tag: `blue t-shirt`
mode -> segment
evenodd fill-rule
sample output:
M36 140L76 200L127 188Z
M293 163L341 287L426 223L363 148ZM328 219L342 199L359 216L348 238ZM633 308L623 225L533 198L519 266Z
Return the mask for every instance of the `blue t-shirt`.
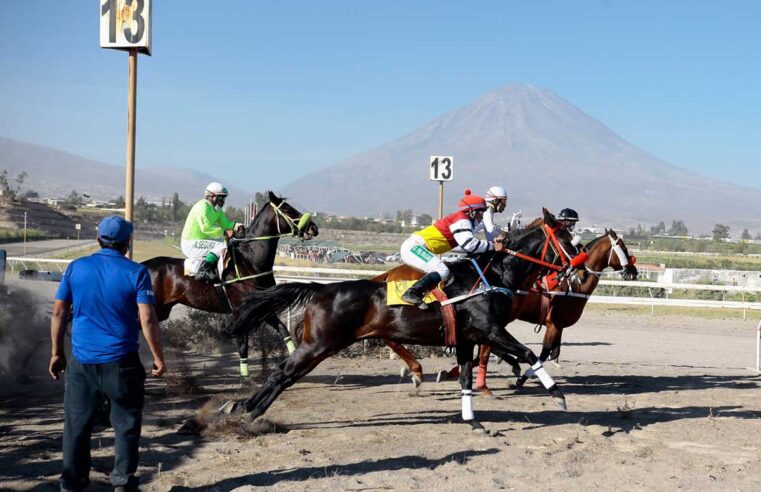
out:
M138 304L155 304L150 275L146 267L127 258L114 249L103 249L91 255L76 260L66 269L55 299L73 304L72 343L74 357L82 364L99 364L113 362L138 350L138 337L140 329Z

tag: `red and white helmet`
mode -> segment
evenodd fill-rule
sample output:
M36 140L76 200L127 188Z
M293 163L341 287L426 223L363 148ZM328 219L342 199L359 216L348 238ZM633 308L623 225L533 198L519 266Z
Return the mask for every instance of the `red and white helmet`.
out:
M463 198L460 199L458 206L458 211L486 210L487 206L486 202L484 198L476 195L472 195L470 189L466 189Z
M507 194L504 188L500 186L493 186L485 193L485 200L492 203L502 199L507 200Z

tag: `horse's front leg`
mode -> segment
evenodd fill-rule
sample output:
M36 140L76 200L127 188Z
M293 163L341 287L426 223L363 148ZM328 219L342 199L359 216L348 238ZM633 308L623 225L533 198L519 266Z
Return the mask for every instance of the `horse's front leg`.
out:
M538 378L543 386L552 396L556 404L562 409L566 409L565 397L555 382L545 369L542 362L529 348L522 344L504 329L492 331L489 336L493 351L499 356L504 358L504 355L513 355L520 361L526 362L530 365L534 375Z
M542 350L539 356L539 360L543 363L553 358L552 355L556 350L558 354L562 336L562 329L558 328L550 318L548 317L546 330L543 342ZM518 380L517 379L516 386L521 389L529 378L534 376L534 371L530 366Z
M248 353L249 349L248 344L248 332L246 334L236 337L236 341L238 345L240 372L241 381L244 382L249 378Z
M474 344L467 343L458 343L457 350L457 358L460 369L461 398L462 406L461 414L464 422L470 424L474 432L483 433L486 431L481 424L475 420L472 402L472 385L473 379L472 375L473 353Z
M264 320L271 327L277 331L279 335L283 340L287 348L289 355L293 354L296 349L296 345L293 340L291 336L290 332L287 326L275 315L272 315Z
M406 370L409 370L415 390L418 391L421 384L422 384L423 374L422 366L412 353L402 345L396 342L390 340L384 339L384 343L404 361L407 367L402 369L402 377L408 375Z

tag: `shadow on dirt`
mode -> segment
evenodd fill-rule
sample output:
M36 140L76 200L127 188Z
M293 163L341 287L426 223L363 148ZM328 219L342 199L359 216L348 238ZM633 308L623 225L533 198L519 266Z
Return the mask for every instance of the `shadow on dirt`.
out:
M452 462L465 465L471 458L499 453L499 449L492 449L456 452L437 459L431 459L414 455L408 455L390 458L338 465L297 468L279 469L231 478L196 488L176 486L170 489L173 492L209 490L231 490L245 485L262 486L282 485L286 482L295 482L334 476L358 476L375 472L390 472L408 469L434 469Z
M719 418L726 419L747 419L752 420L761 418L761 411L745 410L738 406L689 406L680 408L662 407L645 407L641 408L629 407L610 410L587 412L562 411L553 409L534 412L491 410L476 411L476 417L482 423L500 426L509 423L515 423L515 426L490 430L504 433L515 430L530 430L544 427L574 424L585 426L598 426L609 429L602 435L612 435L619 432L627 433L634 429L638 430L650 425L688 419ZM428 411L424 412L379 414L375 417L361 421L331 421L315 423L289 423L289 429L315 429L359 427L411 426L433 424L444 424L461 422L459 415L455 412L443 411Z

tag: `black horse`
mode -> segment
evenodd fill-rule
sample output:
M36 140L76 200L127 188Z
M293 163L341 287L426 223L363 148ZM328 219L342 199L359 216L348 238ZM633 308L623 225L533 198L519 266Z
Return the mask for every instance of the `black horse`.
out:
M310 372L323 360L361 339L376 338L402 343L429 345L444 345L440 309L421 310L413 306L387 306L385 283L369 280L354 280L325 285L321 284L290 283L254 293L241 304L231 325L232 334L238 336L273 314L291 308L305 306L302 338L298 348L268 379L254 395L245 402L245 409L253 419L264 413L280 393ZM556 261L560 255L558 248L573 252L570 233L558 225L555 217L545 209L543 220L535 221L534 225L505 237L504 242L510 253L484 253L474 258L489 284L498 288L466 299L455 305L457 328L457 358L460 365L463 406L462 416L475 430L482 431L483 427L475 420L472 410L472 370L473 349L476 344L489 344L500 357L513 356L533 367L537 376L561 408L565 408L564 396L533 352L514 338L504 328L510 318L512 291L522 284L527 275L537 275L542 268L535 260ZM450 299L468 293L480 278L476 268L471 261L465 260L451 264L452 277L444 291Z
M207 312L230 313L245 297L256 289L275 286L275 279L272 272L278 242L281 237L290 236L308 239L318 235L317 225L311 221L309 214L303 214L291 206L283 199L270 192L269 199L243 233L228 241L228 256L230 260L222 275L222 286L216 287L210 283L200 282L194 278L184 275L183 259L167 257L157 257L142 262L150 271L156 302L156 310L160 321L167 319L173 307L178 303ZM241 377L248 377L248 330L237 335L240 359ZM290 339L290 333L274 313L260 320L278 331L288 345L289 353L296 349Z

